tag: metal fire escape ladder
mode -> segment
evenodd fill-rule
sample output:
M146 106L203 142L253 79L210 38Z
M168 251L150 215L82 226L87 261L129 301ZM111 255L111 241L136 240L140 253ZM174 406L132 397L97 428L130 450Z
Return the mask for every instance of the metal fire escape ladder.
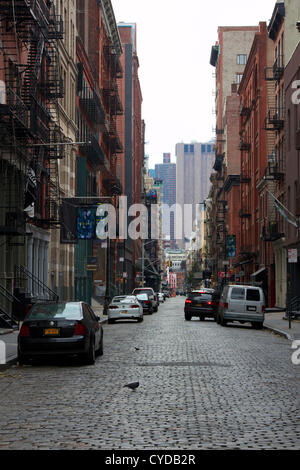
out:
M49 189L50 211L50 223L55 226L60 224L59 207L60 209L62 192L60 187L59 176L58 158L49 158L49 172L50 182ZM52 115L51 129L50 130L51 143L63 143L64 141L63 133L60 124L60 113L59 106L58 95L54 96L54 103L51 109ZM56 37L54 33L49 40L51 44L53 52L52 59L53 57L55 63L51 65L54 67L54 76L58 79L60 74L59 61L59 55ZM62 158L64 154L64 149L63 145L57 146L57 152L60 148L60 158ZM55 19L55 8L53 4L54 17ZM52 27L56 29L55 22ZM50 152L51 154L51 147Z
M25 175L27 174L28 160L25 154L20 147L21 143L20 138L24 137L24 127L28 122L28 111L19 94L18 83L20 76L18 68L20 61L16 23L15 8L15 0L12 0L11 6L12 10L13 26L12 30L14 38L11 42L15 45L10 48L9 55L5 44L3 33L3 25L4 17L1 18L0 25L1 45L5 75L5 88L4 99L2 103L7 110L3 110L2 118L4 119L5 125L1 125L2 134L1 143L5 145L0 149L0 156L1 172L4 177L2 183L2 193L0 207L5 214L5 220L2 219L0 226L4 220L6 229L1 228L1 234L8 236L7 241L10 246L13 245L11 238L12 236L23 235L25 231L25 217L23 212L25 191ZM24 245L25 241L23 236L23 241L16 244ZM15 64L10 60L15 55ZM9 108L10 113L6 114Z

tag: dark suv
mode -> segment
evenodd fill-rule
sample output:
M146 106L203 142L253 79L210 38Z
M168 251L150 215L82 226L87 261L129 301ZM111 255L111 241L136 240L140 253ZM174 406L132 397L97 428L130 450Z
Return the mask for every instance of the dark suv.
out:
M142 288L135 288L132 293L134 295L141 294L145 293L149 295L149 300L151 300L153 309L153 312L157 312L158 310L159 301L158 300L158 296L154 291L152 288L144 287Z
M216 320L220 295L215 291L211 289L203 289L199 290L190 292L185 302L184 314L185 312L185 320L190 321L193 316L199 317L201 321L204 321L206 317Z

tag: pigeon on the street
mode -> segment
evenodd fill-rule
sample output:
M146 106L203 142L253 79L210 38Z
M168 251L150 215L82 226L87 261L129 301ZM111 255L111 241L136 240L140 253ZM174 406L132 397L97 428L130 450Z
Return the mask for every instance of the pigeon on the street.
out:
M136 349L137 351L141 349L137 347L135 347L135 351Z
M124 389L126 387L132 389L130 390L134 390L139 386L139 382L135 382L131 383L124 385Z

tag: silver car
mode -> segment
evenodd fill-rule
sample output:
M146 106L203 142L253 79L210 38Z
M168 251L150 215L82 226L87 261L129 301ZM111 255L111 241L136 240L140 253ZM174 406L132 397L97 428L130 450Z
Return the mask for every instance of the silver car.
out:
M118 296L114 297L108 307L108 323L113 324L115 320L126 319L135 319L139 322L143 322L143 308L136 296L132 295L127 295L129 296L123 295L125 296Z

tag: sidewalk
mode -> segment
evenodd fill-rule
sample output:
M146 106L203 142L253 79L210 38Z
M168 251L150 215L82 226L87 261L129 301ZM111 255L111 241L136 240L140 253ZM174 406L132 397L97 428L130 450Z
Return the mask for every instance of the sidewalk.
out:
M300 320L291 320L291 329L289 329L289 321L283 317L285 317L285 312L267 313L265 315L264 329L265 328L286 337L288 340L300 339Z

